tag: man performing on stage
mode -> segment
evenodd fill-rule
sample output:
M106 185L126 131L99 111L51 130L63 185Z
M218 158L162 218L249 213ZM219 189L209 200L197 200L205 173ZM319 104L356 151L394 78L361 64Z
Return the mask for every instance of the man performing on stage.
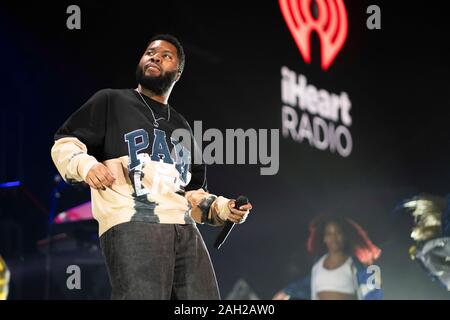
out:
M100 242L106 261L112 288L112 299L220 299L216 278L206 247L195 223L222 225L227 219L235 223L243 223L252 207L250 203L235 209L235 201L208 193L206 182L206 169L204 165L191 163L191 152L184 147L186 141L180 142L172 137L173 130L182 129L192 131L187 121L168 104L170 93L183 72L185 57L182 46L175 37L168 35L157 35L151 39L137 67L136 74L138 85L137 89L104 89L96 93L62 125L55 135L55 140L51 153L53 161L64 180L69 183L86 182L91 188L93 214L99 225Z

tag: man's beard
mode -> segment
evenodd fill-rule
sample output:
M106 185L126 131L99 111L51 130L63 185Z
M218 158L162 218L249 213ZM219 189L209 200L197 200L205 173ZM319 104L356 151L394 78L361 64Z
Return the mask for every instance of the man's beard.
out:
M177 70L173 71L168 71L163 74L162 73L158 76L146 76L142 68L138 64L136 71L136 80L138 84L151 91L157 95L161 95L165 93L169 90L177 75Z

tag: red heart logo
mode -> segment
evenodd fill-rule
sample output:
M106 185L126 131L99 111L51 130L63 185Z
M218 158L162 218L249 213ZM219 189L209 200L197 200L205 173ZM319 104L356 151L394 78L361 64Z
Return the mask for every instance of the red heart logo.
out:
M323 70L327 70L344 44L348 33L348 22L346 9L343 0L316 0L318 11L318 17L314 18L311 9L311 4L312 0L279 0L279 4L284 18L305 62L309 64L311 60L310 37L312 31L316 31L319 37L321 45L321 66Z

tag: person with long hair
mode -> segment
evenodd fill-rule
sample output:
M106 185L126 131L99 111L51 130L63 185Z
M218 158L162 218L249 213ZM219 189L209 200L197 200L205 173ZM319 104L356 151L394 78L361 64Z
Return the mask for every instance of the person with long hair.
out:
M332 217L322 215L315 218L310 224L307 245L308 252L315 257L319 257L312 268L310 276L295 281L277 293L272 299L278 300L301 299L324 300L348 300L381 299L382 295L381 288L381 278L378 267L367 269L381 255L381 250L371 242L367 234L357 223L348 218Z

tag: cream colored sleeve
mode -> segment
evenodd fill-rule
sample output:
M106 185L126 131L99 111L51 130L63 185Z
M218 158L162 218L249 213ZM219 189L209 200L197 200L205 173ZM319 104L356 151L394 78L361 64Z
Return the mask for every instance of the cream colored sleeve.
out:
M99 162L94 157L87 154L87 146L75 137L64 137L55 141L51 151L51 157L57 169L62 177L67 183L80 182L84 181L90 169Z
M201 189L196 190L188 191L185 195L192 208L191 214L195 221L200 224L206 223L212 225L219 226L223 225L228 218L230 211L228 207L228 203L230 199L220 196L213 195Z

